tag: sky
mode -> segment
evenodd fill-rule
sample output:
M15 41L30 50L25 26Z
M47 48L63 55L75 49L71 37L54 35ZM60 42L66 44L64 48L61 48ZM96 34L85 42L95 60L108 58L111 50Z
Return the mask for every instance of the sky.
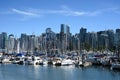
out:
M60 32L60 24L65 24L70 26L70 31L72 34L79 33L81 27L87 28L87 31L90 32L94 32L111 29L116 30L114 29L120 28L120 0L0 0L0 33L2 32L6 32L9 34L13 34L17 36L20 36L21 33L31 34L40 35L40 34L45 32L46 28L51 28L53 32L58 33Z

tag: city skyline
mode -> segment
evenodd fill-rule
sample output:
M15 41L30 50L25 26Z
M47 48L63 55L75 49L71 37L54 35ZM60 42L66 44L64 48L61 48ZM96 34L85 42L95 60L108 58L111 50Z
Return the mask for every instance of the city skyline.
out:
M120 24L119 22L120 20L119 18L120 14L120 8L119 4L120 2L119 0L113 1L115 0L100 0L102 1L94 0L87 1L85 0L70 0L72 1L66 0L53 0L50 2L47 0L24 0L19 0L21 1L15 0L0 0L1 1L0 6L0 25L1 27L0 32L6 32L9 34L14 34L18 36L20 36L22 32L23 33L32 34L33 32L37 35L41 35L40 34L45 32L45 29L49 27L55 32L60 32L60 24L65 24L69 25L70 29L70 31L72 34L79 33L81 27L83 27L87 28L87 30L91 32L93 31L97 32L98 31L111 29L115 30L115 29L119 28Z
M116 29L116 32L115 32L112 30L108 30L96 32L97 33L91 32L87 32L87 30L86 28L82 28L80 29L80 33L73 35L70 32L70 28L69 26L65 24L61 24L61 29L59 33L55 33L55 32L50 29L52 28L47 28L44 33L38 36L34 35L35 34L30 35L26 34L20 34L22 35L18 38L15 36L14 38L14 34L10 34L9 37L6 32L2 32L0 35L0 51L2 52L6 52L10 53L15 52L19 53L20 52L33 52L36 48L42 51L49 51L53 49L57 49L61 51L70 51L74 50L78 51L80 50L84 50L84 49L88 51L90 50L97 51L99 50L100 51L108 50L113 51L119 50L120 36L120 29Z

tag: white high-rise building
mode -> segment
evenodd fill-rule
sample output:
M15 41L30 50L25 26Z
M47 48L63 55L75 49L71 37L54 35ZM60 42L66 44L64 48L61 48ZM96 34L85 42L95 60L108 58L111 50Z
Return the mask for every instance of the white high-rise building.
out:
M8 46L7 44L8 53L13 53L15 43L15 39L13 34L11 34L10 36L9 34L8 41Z

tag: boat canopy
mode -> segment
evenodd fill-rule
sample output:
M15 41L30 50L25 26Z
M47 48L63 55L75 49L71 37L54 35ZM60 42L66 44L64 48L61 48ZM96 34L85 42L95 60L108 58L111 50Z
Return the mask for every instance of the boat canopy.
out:
M24 57L24 54L23 53L19 53L15 56L20 57Z

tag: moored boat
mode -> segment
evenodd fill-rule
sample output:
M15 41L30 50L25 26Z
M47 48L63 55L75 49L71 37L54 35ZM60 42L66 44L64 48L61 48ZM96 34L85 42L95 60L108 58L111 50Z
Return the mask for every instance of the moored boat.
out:
M38 65L40 62L40 57L32 56L32 57L28 59L28 65Z
M62 66L65 66L74 65L75 61L70 59L63 59L61 63Z

